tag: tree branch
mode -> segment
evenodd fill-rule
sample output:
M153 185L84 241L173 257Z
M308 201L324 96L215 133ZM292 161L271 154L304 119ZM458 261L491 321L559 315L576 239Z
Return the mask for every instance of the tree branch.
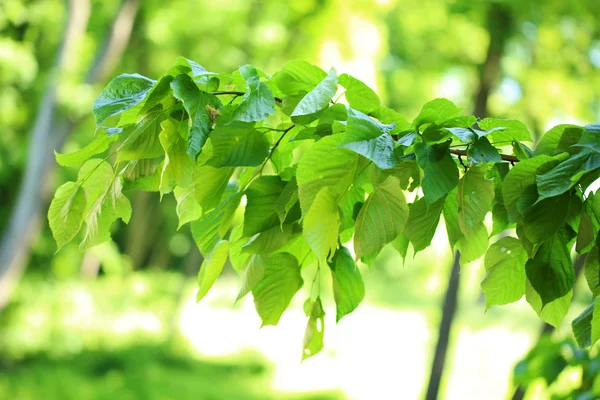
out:
M510 163L518 162L519 160L516 156L504 154L500 154L502 160L512 162ZM459 156L467 156L467 154L466 150L465 150L450 148L449 150L451 154L453 154Z

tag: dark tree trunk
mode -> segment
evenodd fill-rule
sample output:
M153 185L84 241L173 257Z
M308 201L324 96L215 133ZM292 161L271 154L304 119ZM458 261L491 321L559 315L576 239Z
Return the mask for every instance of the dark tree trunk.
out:
M442 319L439 330L439 334L430 375L430 378L425 399L428 400L433 400L437 399L445 362L450 337L451 329L456 311L460 276L460 254L457 250L454 260L447 289L442 312Z

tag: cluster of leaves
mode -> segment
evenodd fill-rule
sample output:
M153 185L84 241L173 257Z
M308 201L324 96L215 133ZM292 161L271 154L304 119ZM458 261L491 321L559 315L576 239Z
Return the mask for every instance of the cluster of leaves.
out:
M525 391L530 388L534 387L537 382L543 381L552 394L551 398L557 400L577 399L586 400L597 399L600 395L600 354L591 355L588 351L579 349L571 340L554 341L548 336L544 336L536 346L514 367L513 382ZM568 380L564 379L569 372L579 375L577 380Z
M228 260L243 279L238 299L251 292L263 325L275 325L303 283L301 270L311 265L331 270L337 320L352 312L364 298L364 285L356 261L370 264L389 242L405 257L411 244L415 253L428 247L443 215L451 247L459 250L465 263L484 256L487 275L482 283L488 306L512 303L524 295L541 318L556 326L568 311L575 276L570 250L589 255L585 273L593 293L599 291L598 232L600 225L600 200L592 194L585 197L586 187L600 175L600 125L559 125L548 132L534 149L523 144L531 141L530 133L522 122L460 115L462 110L444 98L428 102L412 122L381 104L377 95L361 81L347 74L328 73L304 61L290 61L271 77L246 64L231 74L210 72L194 62L181 57L158 82L136 74L119 76L109 83L93 105L98 128L94 141L73 154L57 154L57 161L64 166L82 165L76 182L67 182L58 189L49 211L50 225L59 248L82 232L82 250L109 239L111 224L118 218L128 222L132 208L123 191L137 189L175 195L180 226L188 223L204 259L199 274L198 301L208 292ZM304 307L308 318L303 357L314 355L323 347L324 309L319 294L312 291ZM584 345L600 338L600 312L595 320L592 306L576 325ZM489 247L490 238L516 228L516 236L503 236ZM493 224L485 221L491 211ZM503 147L513 154L500 154Z

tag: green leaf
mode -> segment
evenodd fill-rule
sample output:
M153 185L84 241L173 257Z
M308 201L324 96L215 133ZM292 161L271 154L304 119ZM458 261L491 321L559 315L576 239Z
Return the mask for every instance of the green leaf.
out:
M538 189L540 196L538 201L550 197L559 195L564 193L574 186L585 173L600 167L600 160L595 154L591 154L587 151L576 154L568 158L546 172L538 175L537 179Z
M429 246L434 235L444 206L444 199L441 199L427 206L425 198L422 198L409 205L409 217L405 229L406 234L413 246L415 254Z
M380 250L388 243L394 240L403 230L407 222L409 215L409 210L402 190L397 179L391 175L376 187L372 194L368 197L361 209L356 219L354 245L357 258L361 258L372 253Z
M325 313L319 296L314 302L310 298L305 302L304 309L307 317L309 317L303 340L303 346L302 361L317 354L323 349L324 345L323 341L324 335L324 319Z
M513 120L490 118L486 118L478 122L479 127L484 130L490 130L501 127L506 129L492 131L488 136L491 137L494 142L500 142L523 141L532 142L531 134L526 126L521 121Z
M458 185L457 197L458 213L458 220L461 231L466 235L468 231L472 229L484 221L486 215L490 209L495 195L493 181L485 177L488 168L485 165L480 167L470 167L461 179Z
M345 142L350 142L374 139L381 136L383 134L387 134L391 132L395 126L395 122L387 125L380 122L357 110L351 108L347 108L348 116L346 125Z
M160 110L156 110L146 115L139 121L137 126L125 140L119 148L117 160L122 161L145 159L161 157L165 154L159 140L159 134L161 131L161 123L164 119L164 113Z
M481 287L486 299L486 310L495 305L502 305L511 303L517 301L526 293L527 279L525 271L525 264L528 258L527 253L518 239L511 237L504 237L499 240L490 246L485 256L484 263L486 271L486 275L481 284Z
M584 275L589 288L591 291L594 297L598 296L600 293L600 270L599 251L597 247L593 247L590 251L585 261L584 270Z
M263 256L259 254L252 254L249 259L242 278L242 285L238 294L235 301L237 302L254 289L263 278L266 266L266 262Z
M186 187L191 183L195 165L194 160L189 157L186 153L186 144L184 139L180 136L171 120L166 120L161 123L162 130L159 135L159 140L165 152L165 157L161 174L160 188L161 196L166 193L170 193L176 186Z
M97 127L101 126L104 121L109 117L119 114L133 107L142 102L154 85L156 81L137 74L122 74L115 78L107 85L93 104L93 111L96 121Z
M299 95L302 92L308 92L315 88L327 75L323 70L307 62L298 60L293 60L287 62L277 74L273 77L273 81L284 95L289 96Z
M291 224L285 224L281 226L278 225L251 237L242 247L242 251L252 254L260 254L267 255L280 249L288 242L293 233L293 228Z
M273 94L269 88L265 83L261 82L258 73L255 68L250 65L244 65L239 68L240 74L248 85L248 89L242 99L233 113L232 120L247 122L254 122L263 120L275 112L275 102Z
M153 159L146 159L130 161L125 169L123 173L123 183L125 191L136 189L153 192L159 192L160 188L160 179L162 168L163 158L157 158Z
M374 162L380 169L390 169L398 165L400 162L394 151L395 144L391 136L387 134L384 134L374 139L358 141L342 144L341 147L346 148Z
M204 67L197 63L184 57L181 56L177 58L173 68L168 72L173 75L184 74L188 74L194 78L209 74L215 74L207 71Z
M212 145L213 157L207 162L214 167L235 166L258 166L265 160L269 153L270 145L263 133L253 128L253 125L242 123L234 123L223 126L218 126L212 131L210 138Z
M533 309L542 320L556 328L559 328L561 322L568 312L574 292L571 290L565 295L544 305L540 296L533 287L530 281L527 279L526 299Z
M588 253L594 245L600 229L600 223L595 215L593 214L592 203L595 197L593 193L590 193L584 203L581 212L576 245L576 250L580 255Z
M275 208L280 220L280 222L283 226L283 224L288 214L292 208L298 201L298 187L297 183L296 176L293 176L291 180L287 182L280 195L276 202Z
M345 94L346 99L351 107L367 114L374 112L380 108L381 104L380 99L374 91L361 81L347 74L342 74L339 78L340 84L346 89Z
M256 310L262 321L262 326L271 325L276 325L279 321L280 317L287 308L296 292L301 288L303 284L297 259L292 255L288 253L277 253L270 257L265 268L263 276L260 281L252 291Z
M535 291L540 295L543 306L566 295L573 287L575 276L569 250L567 246L568 240L564 231L559 231L549 240L542 244L533 258L527 261L526 268L527 277Z
M453 188L457 186L459 179L458 169L455 162L448 151L450 143L450 141L441 144L429 146L421 142L414 145L415 152L419 166L424 172L424 177L422 183L422 188L428 206L447 195Z
M592 328L594 316L599 314L596 311L596 306L597 300L594 300L583 312L572 321L572 328L574 336L580 348L585 348L593 345L592 338Z
M132 210L130 200L122 194L122 186L120 178L113 173L112 167L104 161L100 161L96 169L82 185L86 190L88 204L85 218L86 226L80 248L84 250L110 240L110 229L113 223L120 218L127 224L130 219ZM87 162L94 162L94 159Z
M361 274L350 253L343 245L336 252L331 262L328 263L331 271L334 297L336 305L336 322L338 322L346 315L354 311L365 297L365 289Z
M535 196L529 205L533 204L537 198L537 190L536 185L538 171L545 171L556 165L565 157L561 156L552 157L544 155L540 155L527 160L521 161L515 165L505 177L502 186L502 193L505 206L512 221L516 220L517 216L521 213L518 208L518 201L522 200L524 195L530 188Z
M67 182L58 188L50 205L48 213L48 222L59 251L64 245L72 240L78 233L82 225L86 207L86 196L84 191L80 184L73 182Z
M208 258L203 261L198 274L198 281L199 289L195 300L198 302L205 297L221 273L228 256L229 242L225 240L222 240L217 243Z
M337 247L339 233L340 217L338 210L336 198L331 193L328 187L324 187L319 192L303 221L303 232L309 246L320 262L326 260L330 255L333 256Z
M467 149L467 154L470 162L476 165L484 163L493 162L502 162L502 158L500 154L496 148L492 145L486 137L480 137L473 142Z
M433 123L438 125L449 119L453 118L459 115L462 110L448 100L443 98L437 98L425 104L422 108L419 114L412 123L413 129L419 130L420 126L427 123Z
M326 78L321 81L315 88L305 95L295 108L290 117L296 117L314 114L328 107L330 102L335 94L337 90L338 77L336 71L332 68Z
M188 75L178 75L171 83L171 87L176 98L183 102L185 108L190 117L189 120L190 128L189 126L188 147L187 152L189 156L195 159L201 152L207 140L213 124L212 118L212 113L221 109L222 105L220 101L216 96L200 91L196 85Z
M69 154L62 154L55 152L56 161L62 166L67 167L80 164L86 161L95 155L102 153L108 149L111 143L115 142L118 138L118 135L109 135L105 132L98 133L93 141L81 149Z
M206 165L195 168L193 175L193 186L195 189L195 196L204 213L213 209L221 203L221 198L227 187L230 179L235 169L233 168L217 168Z
M391 134L396 134L408 130L410 125L404 116L389 108L382 105L380 108L373 112L369 112L369 114L378 119L382 123L392 127L393 124L393 129L388 132Z
M514 155L518 158L519 161L521 161L529 159L533 157L533 153L531 149L519 142L513 141L512 143L513 151Z
M215 246L227 232L231 224L231 219L240 202L243 193L235 193L227 198L217 207L213 210L203 215L197 220L192 222L191 226L192 234L199 249L203 256L210 254Z
M393 247L396 249L402 258L403 262L405 261L408 250L408 246L410 242L406 234L403 231L392 243Z
M358 156L350 150L338 147L344 139L343 133L323 138L308 149L299 162L296 176L299 189L299 199L303 214L307 213L321 188L328 187L332 195L339 200L344 196L352 183L357 164Z
M534 151L534 156L544 154L552 156L564 152L573 152L577 148L570 147L579 141L583 132L583 128L575 125L566 124L562 124L554 127L545 133L541 138Z
M253 181L246 191L247 203L244 216L244 236L249 237L273 227L280 225L278 216L276 210L276 204L283 190L285 183L277 176L263 176Z
M196 220L202 216L202 209L195 197L195 188L193 187L186 188L176 187L174 190L174 195L177 202L176 211L179 219L178 230L186 223Z
M458 212L457 193L458 189L454 189L445 199L443 209L443 215L445 223L450 246L453 250L458 241L464 236L460 228L459 221Z
M467 231L467 234L463 236L457 241L456 246L457 250L459 250L461 255L460 263L468 263L476 260L483 256L488 248L489 242L487 229L483 223L480 223Z
M594 346L600 338L600 303L596 297L592 302L578 317L573 320L572 324L573 332L579 346L583 348L590 346Z
M524 217L524 231L529 241L535 244L540 244L551 238L556 232L564 226L565 220L569 210L571 196L567 193L560 196L545 199L535 204Z

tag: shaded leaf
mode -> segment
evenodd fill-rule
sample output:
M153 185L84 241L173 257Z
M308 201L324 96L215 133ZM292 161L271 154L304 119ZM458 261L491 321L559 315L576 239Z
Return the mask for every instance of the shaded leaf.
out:
M356 219L354 245L356 256L359 258L381 250L386 244L392 242L403 230L409 217L409 210L402 190L397 179L391 175L376 187L372 194L368 197L361 209Z
M354 311L364 298L365 294L364 283L360 272L348 250L343 245L336 252L331 262L328 263L331 271L334 297L336 305L336 322L338 322L346 315Z
M86 196L84 191L80 184L73 182L67 182L58 188L50 205L48 213L48 221L54 238L59 249L74 238L80 230L83 220L86 208Z
M260 281L252 291L256 310L262 321L262 326L271 325L276 325L295 294L299 290L303 284L297 259L292 255L288 253L277 253L270 257L265 268L263 276Z

